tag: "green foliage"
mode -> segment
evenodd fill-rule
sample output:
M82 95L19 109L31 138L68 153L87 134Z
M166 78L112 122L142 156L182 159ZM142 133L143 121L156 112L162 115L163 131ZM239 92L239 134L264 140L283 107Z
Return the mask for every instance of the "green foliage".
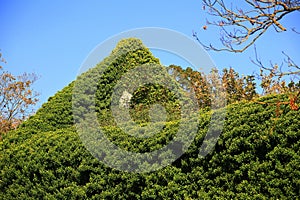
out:
M130 105L130 113L133 120L137 122L142 123L150 122L151 120L149 115L149 111L152 105L159 104L166 109L166 115L168 115L165 120L160 121L172 121L180 119L180 104L179 100L173 92L166 88L158 84L149 84L142 87L135 91L131 100ZM160 114L162 113L157 113Z
M28 128L32 130L41 131L52 131L57 130L61 128L65 128L69 127L73 125L72 106L72 90L74 83L71 83L61 91L57 92L55 96L49 98L47 103L43 104L41 108L37 112L37 113L24 123L20 126L23 128Z
M300 127L298 122L300 118L299 111L292 111L286 108L283 114L275 121L275 108L253 103L240 103L229 106L223 133L218 141L214 151L204 158L198 158L199 149L209 124L210 112L203 112L199 117L199 131L193 143L185 154L170 166L155 172L143 174L137 174L117 171L107 167L91 156L82 144L74 128L63 128L53 131L37 131L29 137L21 139L17 131L6 135L1 143L0 160L1 178L0 187L0 199L48 198L85 199L121 199L167 199L232 198L293 199L299 196L300 154L299 149ZM138 152L152 151L162 146L168 142L167 138L176 132L177 123L169 122L158 137L154 137L139 141L135 138L124 133L116 127L106 127L107 137L125 149ZM270 102L276 101L277 96L263 99ZM138 132L138 129L128 131Z
M0 142L0 199L235 199L296 199L300 196L299 192L300 184L300 111L291 110L287 105L281 105L282 115L276 116L276 106L244 101L227 106L227 113L223 131L213 151L203 158L198 157L199 150L209 126L212 113L209 109L201 109L198 115L198 132L192 144L182 156L170 165L157 171L139 174L119 171L108 167L93 157L83 144L72 122L81 119L73 119L72 110L72 95L79 95L74 89L77 80L85 83L91 73L99 72L99 76L106 74L98 83L96 107L101 107L98 111L99 122L111 114L109 105L112 100L106 96L111 95L110 90L116 82L111 76L122 77L114 71L115 67L123 73L130 69L129 62L122 62L127 59L141 63L159 61L151 56L146 48L142 47L133 54L128 54L116 60L111 57L105 59L94 68L83 74L75 81L52 97L38 110L37 114L29 119L16 130L6 134ZM139 119L137 115L145 115L139 126L129 123L123 125L123 130L109 121L103 122L103 127L106 137L121 148L134 152L150 152L158 149L169 143L177 133L179 125L185 122L176 117L166 122L157 121L148 126L147 110L142 112L132 112L133 117ZM133 96L130 103L131 109L137 109L137 105L149 106L156 103L165 103L166 110L172 112L178 108L174 94L160 85L150 85L139 88ZM288 97L282 95L262 97L259 102L275 103L279 100L285 101ZM84 105L91 105L92 99L86 99L82 95L75 104L80 112ZM128 41L122 41L118 46L119 50L114 50L112 54L117 54L123 47L132 43L140 47L141 43L132 39ZM144 138L133 137L134 134L143 134L147 132L157 133ZM94 92L88 81L82 89L90 93ZM100 77L91 77L98 81ZM149 97L143 100L143 96Z
M123 75L130 70L142 65L147 64L159 64L159 60L153 56L147 48L143 46L140 40L131 38L126 40L121 40L113 51L109 58L108 66L101 66L101 64L96 67L100 67L104 69L101 78L99 78L98 83L96 94L96 110L99 114L99 120L102 125L106 125L111 124L113 120L109 110L111 103L111 97L118 80L120 80Z

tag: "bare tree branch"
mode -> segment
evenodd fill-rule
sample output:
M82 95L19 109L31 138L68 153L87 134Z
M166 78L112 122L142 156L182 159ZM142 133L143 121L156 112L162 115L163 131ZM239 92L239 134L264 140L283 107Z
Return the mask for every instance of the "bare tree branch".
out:
M264 94L273 93L278 93L293 92L296 90L300 90L295 87L296 80L297 81L299 81L300 69L300 68L297 64L296 66L295 62L284 52L281 53L286 57L282 63L280 65L271 63L270 61L270 67L266 67L266 66L261 60L258 56L257 50L254 44L255 54L255 60L251 59L250 57L251 62L260 68L260 74L256 77L261 80L261 86L264 91L263 92ZM287 83L292 83L289 87ZM284 71L283 69L289 69ZM288 77L291 80L287 80Z
M279 1L275 0L244 0L247 6L247 10L244 10L232 4L228 5L222 0L202 0L203 4L203 9L207 9L210 15L219 18L215 21L211 21L207 20L207 25L210 25L219 27L221 36L220 38L223 48L216 47L211 44L207 45L203 44L198 37L197 33L193 31L193 35L197 40L205 49L210 50L219 51L240 52L244 51L256 42L257 39L262 35L272 26L278 32L286 31L287 29L280 21L288 14L296 11L300 11L300 0L283 0ZM207 26L202 27L206 30ZM295 32L295 29L291 29Z

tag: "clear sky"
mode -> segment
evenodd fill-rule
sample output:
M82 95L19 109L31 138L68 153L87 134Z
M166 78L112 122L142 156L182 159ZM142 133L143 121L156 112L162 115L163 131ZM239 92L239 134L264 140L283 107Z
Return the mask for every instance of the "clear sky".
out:
M146 1L128 0L124 1L120 0L89 0L85 1L73 0L40 0L0 0L0 14L1 24L0 47L2 54L8 63L4 65L5 69L15 74L20 74L24 72L34 72L41 77L33 87L41 94L40 99L42 103L76 78L80 66L91 50L106 39L121 32L131 29L146 27L161 27L176 30L192 38L192 30L197 31L201 40L207 43L213 43L218 42L218 31L210 28L206 31L201 29L208 16L202 9L201 0L156 0ZM284 57L281 53L282 50L289 54L296 62L300 64L300 35L290 32L276 34L273 30L269 30L266 35L259 39L256 44L262 60L266 62L281 63ZM222 52L208 52L219 69L232 66L241 74L250 74L259 69L250 62L249 57L254 57L254 50L252 48L241 54ZM289 29L293 27L300 29L300 11L287 16L283 24ZM173 64L163 58L160 58L163 64Z

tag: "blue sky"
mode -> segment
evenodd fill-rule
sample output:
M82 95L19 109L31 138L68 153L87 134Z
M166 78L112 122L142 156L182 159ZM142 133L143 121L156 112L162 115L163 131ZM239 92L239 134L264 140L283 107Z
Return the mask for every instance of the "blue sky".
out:
M107 1L96 0L80 1L73 1L67 0L63 1L53 0L49 1L19 0L0 0L0 13L1 25L0 48L3 55L8 63L4 65L5 69L15 74L20 74L24 72L33 72L41 76L34 86L37 91L41 93L39 105L76 78L79 69L84 60L97 45L110 37L126 30L145 27L161 27L176 30L192 38L192 30L197 31L201 40L207 43L218 43L218 31L209 27L207 31L201 29L208 16L202 9L201 0L175 0L171 1L163 0L141 1L132 0L122 1L111 0ZM299 45L300 41L300 35L290 32L276 34L273 30L269 30L266 35L259 39L256 44L262 60L266 62L281 63L284 57L281 53L282 50L289 54L296 62L300 63ZM242 74L250 74L259 69L251 63L249 58L254 56L254 50L251 48L241 54L222 52L208 52L213 60L219 68L232 67ZM286 17L283 23L287 28L298 27L300 30L300 13L296 12ZM160 57L163 64L171 64L169 60Z

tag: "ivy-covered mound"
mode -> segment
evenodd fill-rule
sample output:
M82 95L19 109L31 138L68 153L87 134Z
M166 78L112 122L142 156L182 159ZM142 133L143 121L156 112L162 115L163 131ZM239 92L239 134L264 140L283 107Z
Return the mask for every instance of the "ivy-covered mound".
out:
M72 113L72 98L75 81L60 91L39 109L37 113L23 124L16 130L5 135L0 143L0 199L209 199L213 198L230 199L296 199L300 196L299 192L300 184L300 111L291 110L288 106L282 105L280 109L280 115L276 115L276 107L271 104L265 104L245 101L227 106L227 113L223 131L213 151L204 158L198 157L199 149L209 126L211 111L204 110L199 113L199 128L194 141L187 151L171 165L157 171L146 173L134 173L119 171L108 167L92 156L82 143L74 125L74 121ZM149 120L144 114L144 110L137 112L138 108L142 105L146 110L148 105L157 101L151 94L158 89L165 106L169 108L167 122L155 122L158 127L163 123L163 128L157 136L144 139L138 139L122 132L114 123L109 109L111 90L116 83L115 78L120 77L135 66L147 63L159 63L158 59L154 58L148 49L137 39L122 40L109 57L105 59L94 68L82 75L82 79L89 76L92 70L106 69L105 76L98 80L96 107L100 124L105 127L107 136L116 144L125 149L135 152L149 152L162 147L170 141L178 129L179 119L176 113L178 106L173 94L157 85L144 86L134 95L132 101L138 104L130 105L133 117L139 120L142 115L142 120L137 122L141 127L129 130L138 133ZM132 52L123 55L117 59L113 59L113 55L121 50L133 46L139 46ZM260 102L275 102L287 99L283 96L270 96L259 99ZM140 98L144 95L151 99L145 102Z

